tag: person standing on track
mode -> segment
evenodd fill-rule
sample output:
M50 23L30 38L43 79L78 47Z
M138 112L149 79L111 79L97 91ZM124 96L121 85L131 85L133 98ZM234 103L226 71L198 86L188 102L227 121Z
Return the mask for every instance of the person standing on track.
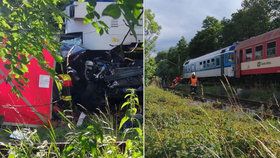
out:
M191 77L190 78L189 82L190 84L190 90L191 94L197 94L198 79L195 73L196 72L193 72Z

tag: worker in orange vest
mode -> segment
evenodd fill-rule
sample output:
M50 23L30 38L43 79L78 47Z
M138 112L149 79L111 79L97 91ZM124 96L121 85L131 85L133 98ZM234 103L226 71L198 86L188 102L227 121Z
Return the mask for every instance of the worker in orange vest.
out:
M197 93L198 79L195 73L196 72L193 72L191 77L189 81L190 85L191 94L196 94Z

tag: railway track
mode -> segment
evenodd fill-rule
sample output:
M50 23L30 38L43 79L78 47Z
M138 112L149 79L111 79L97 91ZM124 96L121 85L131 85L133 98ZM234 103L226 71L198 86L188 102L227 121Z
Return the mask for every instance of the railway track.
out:
M226 105L235 105L240 107L248 111L263 112L267 112L271 113L271 115L275 116L280 117L280 109L279 105L275 103L259 101L244 99L235 97L235 98L233 97L218 95L207 93L204 96L216 99L218 99L224 103Z
M214 103L218 101L222 105L218 108L225 108L231 106L237 106L245 111L256 113L265 113L263 114L268 115L271 117L275 117L280 118L280 105L276 103L274 103L259 101L244 99L231 96L222 95L218 95L209 93L204 93L203 97L198 95L192 96L191 96L185 92L180 90L176 90L168 88L165 88L177 95L184 97L187 97L198 101L205 102L212 102Z

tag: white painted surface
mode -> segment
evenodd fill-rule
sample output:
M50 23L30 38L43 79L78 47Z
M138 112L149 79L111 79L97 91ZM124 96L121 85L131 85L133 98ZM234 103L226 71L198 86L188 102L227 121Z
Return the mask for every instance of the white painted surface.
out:
M280 57L273 57L275 58L271 58L259 60L247 62L241 63L241 70L247 70L258 69L265 68L280 67Z
M214 77L221 76L221 69L219 68L215 69L207 70L203 71L199 71L195 72L197 77L199 78L210 77ZM186 73L186 75L182 77L186 78L190 78L192 74L193 73Z
M234 67L228 67L224 68L224 75L230 77L234 77L235 73L234 72Z
M86 13L86 3L88 2L74 2L75 8L75 17L77 18L72 18L66 21L65 24L65 34L69 33L82 32L83 34L83 46L88 49L95 50L110 50L121 43L129 29L126 25L124 21L124 17L122 16L118 19L114 19L110 17L101 17L100 21L101 20L104 21L109 27L109 34L104 33L102 36L96 33L95 29L93 28L91 24L84 25L83 18L85 17ZM135 39L131 32L124 42L124 45L128 45L132 43L143 42L143 27L138 25L135 29L137 35L137 39ZM101 15L101 14L105 7L114 2L97 2L96 8L95 8L97 12ZM70 15L69 10L70 6L66 7L66 14ZM142 17L139 23L142 24L143 22Z

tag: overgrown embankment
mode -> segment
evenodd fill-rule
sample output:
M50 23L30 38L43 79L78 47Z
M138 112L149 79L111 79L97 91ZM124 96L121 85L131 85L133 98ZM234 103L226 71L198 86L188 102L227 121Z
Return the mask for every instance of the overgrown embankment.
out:
M146 157L280 157L280 124L279 120L264 120L260 121L253 118L252 113L251 115L244 113L237 109L230 109L225 111L214 109L211 104L204 104L194 105L192 101L180 97L156 87L147 87L145 93L146 97L145 112L145 151Z

